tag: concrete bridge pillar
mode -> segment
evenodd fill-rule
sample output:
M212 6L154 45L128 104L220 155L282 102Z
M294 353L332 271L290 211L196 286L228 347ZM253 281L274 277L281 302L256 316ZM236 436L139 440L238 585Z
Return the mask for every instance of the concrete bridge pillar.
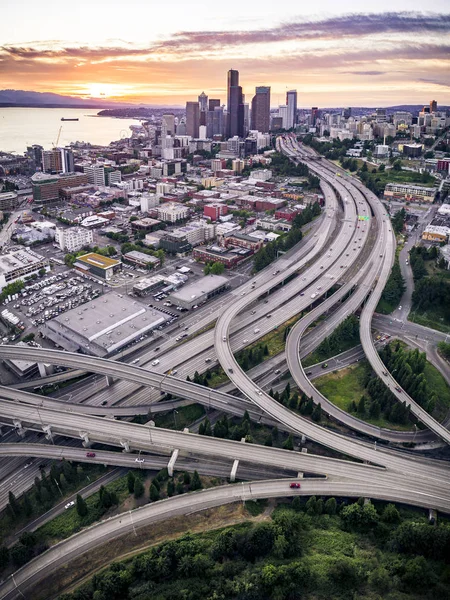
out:
M178 449L175 449L172 454L168 464L168 473L170 477L173 477L174 468L176 461L178 457L179 451Z
M112 376L108 375L105 376L106 380L106 384L108 387L113 384L114 380L114 378Z
M42 428L45 434L46 434L45 436L48 441L52 441L53 439L53 435L51 429L51 425L43 425Z
M13 424L17 434L21 437L24 437L25 433L25 430L22 425L21 421L14 419L13 422Z
M83 440L82 443L83 447L88 448L92 445L91 444L88 433L86 432L79 432L79 435L82 440Z
M129 453L130 452L130 448L129 441L127 440L120 440L120 443L123 448L123 452Z
M239 460L235 459L237 460L234 460L230 476L230 482L234 482L236 478L237 471L239 464Z

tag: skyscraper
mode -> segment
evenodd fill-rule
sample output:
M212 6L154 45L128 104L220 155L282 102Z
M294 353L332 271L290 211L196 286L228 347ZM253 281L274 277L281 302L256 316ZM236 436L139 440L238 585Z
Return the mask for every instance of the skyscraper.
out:
M432 100L431 102L430 100L430 113L437 112L437 102L436 100Z
M162 137L166 137L168 135L174 135L175 133L175 118L174 114L168 113L167 113L162 116L161 135Z
M232 69L228 71L227 90L227 118L226 137L229 138L236 136L243 137L244 109L243 105L242 88L239 84L239 72Z
M206 125L206 114L208 110L208 97L203 91L198 97L199 106L200 114L199 121L200 125Z
M194 139L198 138L199 134L200 115L199 104L198 102L186 102L186 134Z
M213 112L216 107L220 107L220 99L209 99L208 106L208 110Z
M318 118L318 107L312 107L311 112L311 126L315 126L317 118Z
M251 119L251 129L256 130L262 133L267 133L270 129L270 87L264 86L259 86L255 88L255 95L252 100Z
M297 123L297 90L289 90L286 95L287 116L286 123L286 129L290 129L294 127Z

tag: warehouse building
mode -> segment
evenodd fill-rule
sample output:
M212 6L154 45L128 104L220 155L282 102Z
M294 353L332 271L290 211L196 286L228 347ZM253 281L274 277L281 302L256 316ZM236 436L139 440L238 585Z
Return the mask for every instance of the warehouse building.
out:
M90 302L66 312L47 322L43 329L43 334L68 351L78 351L88 354L101 357L108 356L142 337L165 322L169 316L155 309L149 308L139 302L121 294L110 292Z
M74 265L75 268L84 272L88 272L93 275L107 281L112 279L115 273L122 269L122 261L117 260L94 253L89 253L78 257Z
M131 251L123 255L123 259L129 262L142 267L147 268L150 264L154 268L160 266L160 260L158 257L141 252L137 251Z
M221 276L209 275L199 281L185 286L181 289L169 295L169 299L171 303L182 308L190 310L205 302L226 290L229 286L229 282L227 278Z

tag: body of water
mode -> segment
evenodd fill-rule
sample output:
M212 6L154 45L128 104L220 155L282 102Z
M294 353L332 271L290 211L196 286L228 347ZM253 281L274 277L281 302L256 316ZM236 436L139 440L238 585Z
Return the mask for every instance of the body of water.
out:
M105 145L125 137L130 137L131 133L129 126L133 124L138 125L139 121L131 119L120 119L109 117L96 117L98 109L32 108L0 108L0 150L6 152L25 153L27 147L36 144L42 145L46 151L52 148L57 139L60 127L62 126L58 146L65 146L72 142L80 141L89 142L93 144ZM64 118L78 118L80 121L60 121Z

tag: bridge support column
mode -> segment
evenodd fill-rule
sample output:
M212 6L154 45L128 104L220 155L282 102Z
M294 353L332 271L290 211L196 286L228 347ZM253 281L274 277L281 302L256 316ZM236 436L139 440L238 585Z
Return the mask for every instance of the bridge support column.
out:
M82 443L83 447L88 448L92 445L91 444L88 433L86 432L79 432L79 435L82 440L83 440Z
M303 448L302 447L301 452L306 454L308 450L306 449L308 448Z
M189 429L190 428L186 427L183 429L183 433L189 433Z
M230 476L230 482L234 482L236 478L237 471L239 464L239 460L235 459L237 460L234 460Z
M170 477L173 477L174 468L176 461L178 457L179 451L178 449L175 449L172 454L168 464L168 473Z
M302 472L298 472L297 477L301 479L305 478L304 477L304 473Z
M302 434L301 439L301 443L303 446L306 442L306 436L303 434Z
M120 443L123 448L123 452L129 453L130 452L130 448L129 441L127 440L120 440Z
M107 375L105 376L106 380L106 385L109 386L113 384L114 380L115 379L111 376Z
M50 425L43 425L42 428L45 434L46 434L45 436L48 441L52 441L53 440L53 436Z
M21 437L24 437L25 433L25 430L22 425L21 421L17 420L13 420L13 424L17 434Z

